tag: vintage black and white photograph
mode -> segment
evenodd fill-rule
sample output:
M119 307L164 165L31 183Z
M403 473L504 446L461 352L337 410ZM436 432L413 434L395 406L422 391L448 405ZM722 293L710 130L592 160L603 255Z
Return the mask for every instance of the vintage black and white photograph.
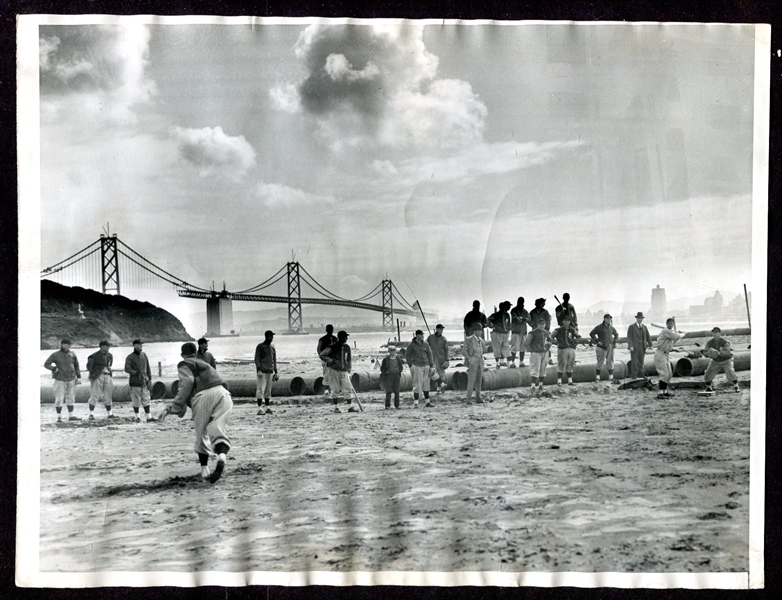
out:
M19 20L20 333L18 585L27 586L318 584L501 585L746 588L763 586L763 534L769 29L768 25L60 16L28 16Z

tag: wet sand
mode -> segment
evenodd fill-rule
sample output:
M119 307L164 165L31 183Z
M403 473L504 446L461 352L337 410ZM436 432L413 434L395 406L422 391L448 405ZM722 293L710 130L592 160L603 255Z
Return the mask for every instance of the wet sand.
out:
M708 399L684 389L665 402L649 391L622 391L607 383L547 388L542 396L531 395L529 388L485 393L486 406L466 406L457 391L440 394L435 409L411 409L411 393L403 394L403 409L385 411L381 392L362 393L366 412L336 414L318 397L276 399L272 415L257 416L254 402L237 399L231 423L232 448L223 478L214 485L201 481L190 419L170 417L165 423L134 423L130 405L115 404L116 422L107 422L102 407L96 409L97 420L56 424L53 406L42 406L40 570L45 571L352 571L456 571L709 572L746 571L748 567L749 371L740 373L742 393L724 390ZM76 415L86 417L87 407L76 406ZM164 405L154 401L153 414Z

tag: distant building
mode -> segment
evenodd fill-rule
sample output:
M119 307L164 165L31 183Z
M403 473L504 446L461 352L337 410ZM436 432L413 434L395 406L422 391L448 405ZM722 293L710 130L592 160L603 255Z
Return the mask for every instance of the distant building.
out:
M659 284L651 290L651 306L649 315L652 319L659 320L666 317L667 309L667 302L665 289L660 287Z
M689 316L696 318L712 319L721 317L723 313L724 301L722 294L717 290L713 296L706 298L702 305L690 305L689 310Z

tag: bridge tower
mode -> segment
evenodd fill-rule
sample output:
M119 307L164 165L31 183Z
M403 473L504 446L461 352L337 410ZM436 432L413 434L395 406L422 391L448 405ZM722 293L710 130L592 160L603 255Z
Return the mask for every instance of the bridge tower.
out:
M120 293L119 268L117 246L117 237L115 233L111 236L100 234L101 250L102 280L102 292L105 294L112 292L119 296Z
M382 315L383 321L383 328L386 330L394 330L394 314L392 288L392 281L388 279L382 280L382 301L383 311Z
M303 322L301 296L300 275L299 262L287 262L288 318L288 328L290 333L304 333Z

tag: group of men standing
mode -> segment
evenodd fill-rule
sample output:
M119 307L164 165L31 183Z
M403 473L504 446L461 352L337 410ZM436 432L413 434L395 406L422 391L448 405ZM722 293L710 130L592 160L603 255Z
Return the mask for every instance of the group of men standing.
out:
M509 301L501 302L495 312L488 317L480 310L480 301L474 300L472 309L464 317L464 358L468 373L467 399L469 403L474 390L479 403L483 369L484 329L490 328L492 348L497 368L516 368L515 359L518 352L522 368L526 352L530 352L530 371L532 387L542 389L551 346L557 346L557 384L575 385L572 378L575 362L575 349L582 339L578 331L578 318L568 292L564 294L555 311L558 327L551 332L551 314L545 309L546 298L535 299L535 308L528 312L524 307L525 298L519 297L514 308ZM596 352L595 381L599 381L603 370L607 370L608 380L613 380L614 350L619 338L610 314L604 314L602 322L589 331L589 339ZM706 371L707 391L714 391L710 383L722 369L735 391L739 389L729 342L721 337L721 328L715 327L712 331L713 339L708 341L703 352L712 359ZM627 341L631 357L629 378L646 378L644 366L645 354L653 347L651 335L643 322L645 317L641 311L635 315L636 322L628 326ZM674 343L682 337L684 332L676 331L674 319L670 318L658 337L654 361L659 377L660 397L673 396L669 386L672 372L668 355Z

